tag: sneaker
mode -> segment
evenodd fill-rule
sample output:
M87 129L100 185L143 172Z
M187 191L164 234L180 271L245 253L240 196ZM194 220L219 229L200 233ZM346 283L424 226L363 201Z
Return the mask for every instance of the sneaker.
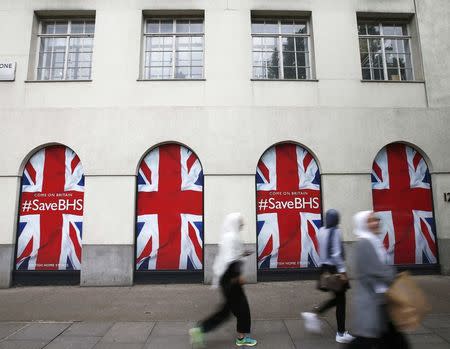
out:
M338 332L336 335L336 342L341 343L349 343L354 340L355 337L349 334L348 331L345 331L345 332L341 334Z
M241 339L237 338L235 344L238 346L253 346L257 345L257 340L254 339L248 336L246 336Z
M204 335L202 330L200 327L196 327L189 330L190 340L191 345L195 348L204 348Z
M304 321L305 329L310 332L315 333L321 333L321 322L317 315L317 314L309 312L302 312L301 315Z

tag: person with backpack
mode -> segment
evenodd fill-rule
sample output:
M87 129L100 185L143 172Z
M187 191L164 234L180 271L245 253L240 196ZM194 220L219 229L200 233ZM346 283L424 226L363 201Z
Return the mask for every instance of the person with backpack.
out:
M326 277L331 280L333 276L339 285L331 290L325 286L319 286L320 290L333 292L333 297L320 305L313 308L312 312L305 312L301 313L304 320L306 330L316 333L321 333L321 322L318 315L322 314L333 307L336 307L336 315L337 325L336 342L341 343L349 343L355 338L346 331L346 292L349 288L349 282L346 274L345 257L345 252L343 246L341 230L338 228L339 220L339 214L335 209L331 209L326 212L325 219L325 226L319 230L318 235L320 262L320 274L319 285Z
M242 258L251 254L248 252L244 251L239 235L244 225L241 213L230 213L224 220L222 236L219 246L219 250L213 265L213 269L214 275L212 283L214 287L220 286L224 299L223 305L214 313L204 320L199 322L196 327L190 329L191 344L197 348L204 347L204 334L214 329L225 321L232 314L237 318L237 336L235 342L236 346L255 346L258 342L250 336L251 326L251 318L249 306L243 287L244 280L241 274L242 264Z

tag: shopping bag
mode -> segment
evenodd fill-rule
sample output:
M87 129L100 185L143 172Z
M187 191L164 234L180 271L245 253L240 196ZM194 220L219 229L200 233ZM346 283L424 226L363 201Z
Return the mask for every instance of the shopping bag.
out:
M408 272L403 272L399 274L391 285L386 293L387 301L387 308L391 320L399 330L413 330L417 328L426 314L431 311L431 307L424 293Z

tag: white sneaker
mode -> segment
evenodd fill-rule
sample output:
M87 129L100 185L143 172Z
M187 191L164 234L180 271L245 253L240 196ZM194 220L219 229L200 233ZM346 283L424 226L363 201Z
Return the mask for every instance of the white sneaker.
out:
M322 329L321 328L321 321L318 317L317 314L309 312L302 312L301 315L304 321L305 329L310 332L315 333L321 333Z
M348 331L345 331L341 336L338 332L336 335L336 342L341 343L349 343L354 340L355 337L349 334Z

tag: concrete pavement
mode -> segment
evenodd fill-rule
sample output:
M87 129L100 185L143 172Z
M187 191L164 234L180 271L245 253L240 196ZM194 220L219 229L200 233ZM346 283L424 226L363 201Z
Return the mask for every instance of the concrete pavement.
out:
M112 288L50 287L22 287L0 290L0 348L162 348L166 349L189 348L187 331L198 320L209 314L221 302L218 292L203 285L138 285L133 287ZM327 294L315 291L313 281L263 283L245 286L251 306L253 321L252 332L259 341L258 348L340 348L334 341L335 327L333 311L323 318L324 332L319 336L306 333L298 313L327 298ZM432 313L427 317L418 331L408 335L414 348L435 349L450 348L450 277L436 276L415 277L426 292L433 307ZM233 348L234 320L230 319L224 326L208 335L208 348Z

